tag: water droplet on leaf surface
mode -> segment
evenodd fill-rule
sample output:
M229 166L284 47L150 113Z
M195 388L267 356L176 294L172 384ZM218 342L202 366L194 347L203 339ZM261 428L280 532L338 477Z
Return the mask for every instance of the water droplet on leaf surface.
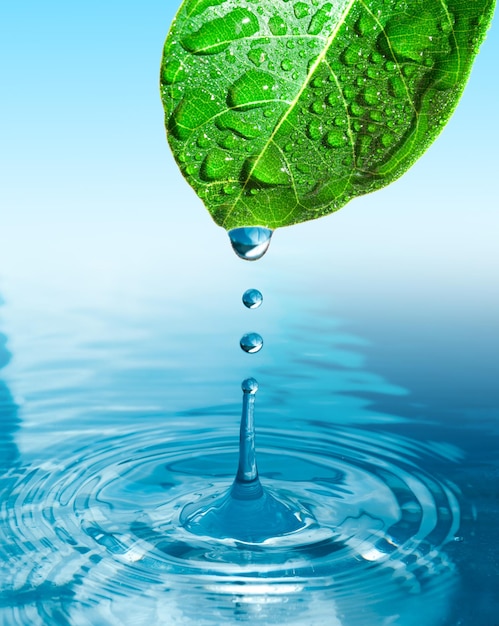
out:
M260 48L256 48L251 50L248 52L248 57L251 62L255 64L253 65L259 66L265 62L266 58L266 54L264 50Z
M216 54L226 49L230 46L232 41L253 36L259 31L259 25L258 18L250 11L244 8L237 8L224 16L204 23L198 31L186 35L181 41L182 46L188 51L194 54L205 55L209 55Z
M284 36L287 32L287 27L286 23L281 16L276 14L269 19L269 28L274 36Z
M290 181L290 176L287 164L278 146L271 142L261 153L253 155L246 160L243 169L243 175L246 180L246 184L250 190L256 188L281 186L287 186Z
M326 3L320 8L312 18L309 25L308 29L308 33L312 35L319 35L323 29L326 24L331 18L332 11L333 7L332 3Z
M340 147L346 143L347 139L343 132L338 130L332 130L326 134L324 140L327 146L327 147L334 148Z
M304 2L297 2L294 6L294 13L297 19L300 19L308 15L309 15L309 6Z
M314 118L309 124L307 128L307 134L310 139L317 140L321 138L322 134L322 126L320 120Z
M262 106L269 100L274 99L273 91L277 85L273 75L252 68L235 81L228 91L227 102L230 107L236 107L244 110Z

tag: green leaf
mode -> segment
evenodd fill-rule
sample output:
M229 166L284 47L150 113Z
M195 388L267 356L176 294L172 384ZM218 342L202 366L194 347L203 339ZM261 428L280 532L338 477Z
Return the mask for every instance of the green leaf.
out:
M456 106L493 13L494 0L305 0L184 0L165 43L161 75L161 93L166 115L167 135L175 157L185 177L200 196L216 222L227 229L245 226L281 227L333 213L354 197L377 190L401 176L435 139Z

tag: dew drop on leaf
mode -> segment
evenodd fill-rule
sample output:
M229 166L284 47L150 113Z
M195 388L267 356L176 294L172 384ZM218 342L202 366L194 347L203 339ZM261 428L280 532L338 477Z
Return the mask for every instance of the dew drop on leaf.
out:
M293 10L294 8L294 14L297 19L301 19L309 15L310 9L309 4L308 4L304 2L298 2L294 5Z
M343 132L337 130L329 131L325 137L325 142L328 147L333 148L339 147L343 145L346 141L346 137Z
M259 66L263 64L266 60L266 55L264 50L260 48L256 48L251 50L248 52L248 57L249 59L254 65Z
M310 139L317 140L321 138L322 134L322 128L320 120L314 119L308 124L307 130L307 134Z
M273 92L276 86L276 82L272 74L254 69L252 69L244 74L234 83L228 88L227 103L230 107L237 107L241 109L248 109L258 107L265 105L267 101L273 98Z
M269 19L269 28L273 35L278 36L282 36L286 34L288 29L286 23L280 15L276 14Z
M259 31L259 25L258 18L250 11L244 8L237 8L232 11L222 18L216 18L204 23L199 30L185 35L181 41L183 47L189 52L202 55L213 55L219 53L229 47L232 41L252 36Z

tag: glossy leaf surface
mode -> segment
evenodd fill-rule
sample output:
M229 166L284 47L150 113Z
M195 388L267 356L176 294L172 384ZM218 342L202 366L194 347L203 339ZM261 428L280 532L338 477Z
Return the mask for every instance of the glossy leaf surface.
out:
M166 115L167 135L178 165L217 223L227 229L257 225L274 228L313 219L335 211L351 199L385 186L405 172L433 141L455 108L471 69L471 65L491 19L494 0L333 0L184 0L165 43L161 74L161 92Z

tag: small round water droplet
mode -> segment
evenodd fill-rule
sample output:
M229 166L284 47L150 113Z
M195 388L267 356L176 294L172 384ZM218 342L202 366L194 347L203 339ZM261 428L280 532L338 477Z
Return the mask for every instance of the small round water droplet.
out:
M371 110L369 113L370 119L373 119L371 120L379 122L383 121L383 114L381 111L377 110Z
M334 129L326 134L324 140L327 147L332 148L337 148L342 146L346 143L347 139L343 132L339 130Z
M357 103L353 102L350 107L350 111L352 116L356 117L360 117L364 115L364 110L362 106L361 106Z
M321 138L322 134L322 126L320 120L314 118L307 127L307 134L309 138L313 140L317 140Z
M297 2L294 6L294 13L296 17L296 18L300 19L308 15L309 13L309 7L306 3L302 2Z
M259 66L265 62L266 58L266 54L264 50L260 48L256 49L253 49L248 52L248 56L249 60L257 66Z
M391 146L394 142L395 138L392 134L388 133L384 133L381 137L381 141L382 145L386 148Z
M248 393L252 395L256 394L259 388L258 383L254 378L248 378L243 381L241 387L244 393Z
M310 110L315 114L319 115L323 113L325 109L325 105L321 100L317 100L311 103Z
M232 229L228 233L234 251L242 260L254 261L260 259L267 251L269 247L272 235L272 230L264 227L244 227Z
M287 32L287 27L286 23L280 15L277 14L269 19L269 27L273 35L278 36L284 36Z
M246 110L260 107L264 103L272 99L272 93L276 86L276 82L272 74L255 69L250 69L236 80L228 90L227 101L228 105L233 108L237 107Z
M262 293L256 289L249 289L243 294L242 299L243 303L247 308L251 309L255 309L261 306L263 299Z
M240 343L241 348L246 352L251 354L259 352L263 346L263 338L257 333L247 333L241 338Z
M368 105L372 106L378 103L380 100L381 95L379 89L375 86L368 86L364 91L362 95L363 101Z
M206 133L202 133L198 138L196 142L197 146L202 149L205 149L209 147L211 142L210 139Z
M339 93L328 93L325 99L326 104L331 105L329 106L334 106L340 102L341 101L341 97Z

